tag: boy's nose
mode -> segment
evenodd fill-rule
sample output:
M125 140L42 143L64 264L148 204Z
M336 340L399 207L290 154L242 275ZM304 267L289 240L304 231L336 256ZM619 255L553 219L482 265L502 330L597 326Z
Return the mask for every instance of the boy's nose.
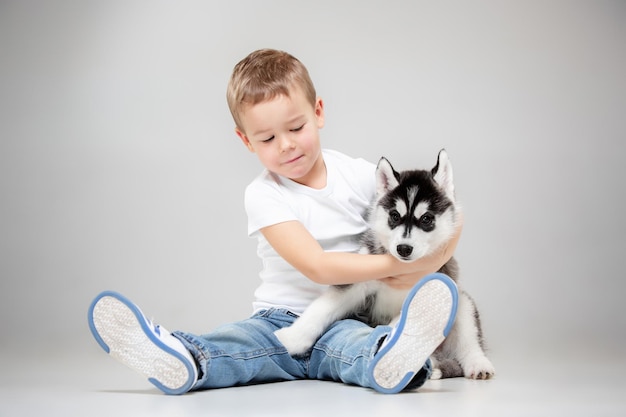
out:
M289 138L289 135L282 135L280 139L280 148L281 152L283 152L290 149L294 147L294 141Z

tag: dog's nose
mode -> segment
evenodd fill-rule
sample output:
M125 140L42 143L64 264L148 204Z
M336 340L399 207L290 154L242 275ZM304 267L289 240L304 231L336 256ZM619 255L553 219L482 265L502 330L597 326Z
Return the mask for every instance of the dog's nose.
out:
M402 257L406 257L410 256L413 250L413 247L409 245L405 244L401 244L397 246L397 250L398 254Z

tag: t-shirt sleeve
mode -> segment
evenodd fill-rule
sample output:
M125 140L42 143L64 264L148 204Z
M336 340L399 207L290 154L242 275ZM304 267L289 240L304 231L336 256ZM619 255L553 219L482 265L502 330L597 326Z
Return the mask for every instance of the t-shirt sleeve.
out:
M245 191L245 208L248 219L248 235L252 236L262 228L287 221L297 220L297 217L287 198L281 191L277 185L270 182L257 179L250 184Z

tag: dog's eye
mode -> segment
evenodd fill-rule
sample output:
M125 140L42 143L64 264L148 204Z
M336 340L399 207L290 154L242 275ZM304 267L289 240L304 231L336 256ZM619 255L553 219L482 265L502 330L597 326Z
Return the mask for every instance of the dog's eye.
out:
M397 223L401 220L401 216L397 210L393 210L389 212L389 217L391 221L391 223Z
M431 213L425 213L420 217L419 222L419 227L423 230L427 232L432 231L434 228L435 224L435 219L433 214Z

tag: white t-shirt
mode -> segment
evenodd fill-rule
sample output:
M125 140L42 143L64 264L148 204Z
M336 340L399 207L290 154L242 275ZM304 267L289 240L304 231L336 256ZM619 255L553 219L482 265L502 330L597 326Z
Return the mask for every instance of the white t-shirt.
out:
M311 188L265 170L245 190L245 206L248 217L248 235L259 239L257 252L262 261L262 268L260 275L262 282L255 292L254 311L272 307L285 308L299 314L303 312L309 304L323 292L326 286L314 283L280 257L260 232L261 228L287 221L299 220L325 250L331 252L356 252L359 248L359 236L367 229L366 214L375 194L375 165L362 159L355 159L336 151L323 149L323 153L327 174L327 186L320 190Z

